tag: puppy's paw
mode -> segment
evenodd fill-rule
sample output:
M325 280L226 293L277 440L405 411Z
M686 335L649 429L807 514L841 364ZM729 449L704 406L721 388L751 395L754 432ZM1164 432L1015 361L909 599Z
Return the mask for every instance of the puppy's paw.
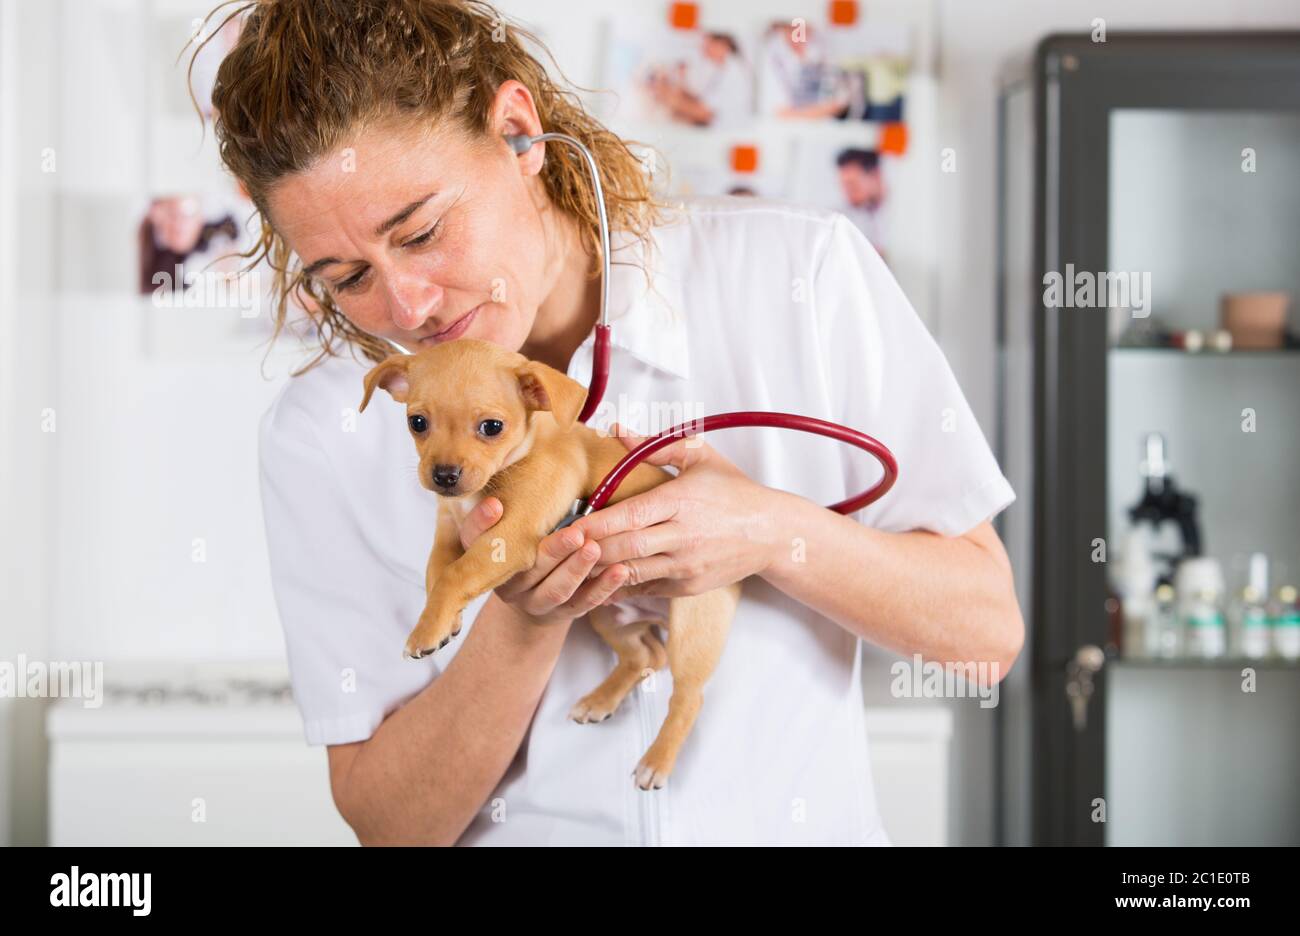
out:
M649 753L638 765L633 773L635 783L638 788L645 791L656 789L661 789L665 787L672 769L671 765L664 766L651 762Z
M568 714L568 718L580 724L585 724L601 722L611 717L617 709L621 701L621 697L613 697L598 690L585 696L571 708Z
M417 660L430 655L443 647L462 631L462 616L458 612L451 621L446 623L430 622L423 615L420 622L409 636L403 651L403 658Z

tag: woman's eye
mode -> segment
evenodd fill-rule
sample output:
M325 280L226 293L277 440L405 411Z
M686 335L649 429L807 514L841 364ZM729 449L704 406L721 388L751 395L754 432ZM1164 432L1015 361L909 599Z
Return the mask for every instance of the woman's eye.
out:
M504 426L503 421L495 419L486 419L479 423L479 433L488 437L496 436L503 430Z
M365 268L349 278L331 286L333 292L344 293L353 291L359 288L364 280L369 268ZM402 247L416 247L424 245L434 239L441 231L443 220L439 219L436 223L425 232L414 237L404 243Z
M430 241L440 231L442 224L442 219L439 219L433 226L423 233L412 238L403 244L404 247L420 246Z
M416 414L408 417L408 424L411 430L417 434L426 432L428 424L426 417L422 415Z
M338 292L348 292L356 289L364 278L366 270L363 270L345 280L335 285L333 289Z

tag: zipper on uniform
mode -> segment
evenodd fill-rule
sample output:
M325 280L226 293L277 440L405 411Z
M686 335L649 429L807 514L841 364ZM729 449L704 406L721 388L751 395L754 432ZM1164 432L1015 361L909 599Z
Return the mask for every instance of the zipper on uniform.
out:
M647 791L636 790L640 801L638 812L641 821L642 841L643 845L659 846L661 837L660 830L659 796L662 791L652 789ZM641 749L644 754L652 742L649 706L645 697L644 680L635 687L638 712L641 728L642 742ZM651 674L648 678L657 678L657 674Z

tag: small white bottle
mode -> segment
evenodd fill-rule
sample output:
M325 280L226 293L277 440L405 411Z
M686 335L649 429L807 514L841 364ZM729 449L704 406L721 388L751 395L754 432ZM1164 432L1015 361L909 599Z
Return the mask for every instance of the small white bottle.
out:
M1155 656L1150 625L1154 610L1154 591L1157 575L1148 549L1145 535L1139 530L1130 530L1125 538L1120 555L1114 567L1113 586L1120 598L1123 624L1122 653L1125 658L1142 658Z
M1290 661L1300 660L1300 610L1297 606L1297 589L1290 585L1279 588L1271 622L1274 650L1278 656Z
M1204 659L1218 659L1226 654L1226 631L1222 608L1223 578L1218 562L1210 558L1199 557L1185 560L1179 566L1176 577L1176 586L1185 636L1186 653L1188 657Z
M1267 600L1269 589L1267 556L1262 553L1251 554L1249 562L1248 584L1242 589L1233 614L1236 632L1234 644L1242 657L1249 659L1265 659L1271 655L1273 648L1273 636Z
M1273 649L1271 622L1263 597L1253 586L1248 585L1243 589L1239 614L1239 632L1238 643L1242 657L1250 659L1264 659L1270 656Z
M1215 659L1222 657L1226 650L1224 619L1219 606L1217 593L1210 589L1198 589L1184 606L1183 617L1186 634L1187 655L1194 658Z
M1154 607L1149 629L1150 644L1153 648L1152 656L1161 659L1176 659L1184 654L1184 638L1173 585L1161 584L1156 589Z

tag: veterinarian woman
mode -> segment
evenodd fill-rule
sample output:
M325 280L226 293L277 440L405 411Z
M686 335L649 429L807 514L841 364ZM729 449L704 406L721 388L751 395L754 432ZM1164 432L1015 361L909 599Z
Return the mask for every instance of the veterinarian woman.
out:
M656 204L640 161L553 83L513 29L485 4L430 0L282 0L252 4L237 45L221 65L214 93L222 160L256 201L281 295L279 325L295 290L310 310L321 352L287 385L261 423L262 494L273 581L308 743L327 745L335 804L363 843L526 844L889 843L871 785L860 678L862 639L910 658L990 666L999 679L1018 656L1023 630L1006 555L988 520L1014 499L942 355L871 245L838 213L740 198ZM424 574L439 500L418 484L404 408L385 398L358 418L364 373L393 351L378 335L414 350L457 337L484 338L588 381L599 300L597 216L587 172L571 148L539 144L516 156L505 134L571 133L597 155L615 232L611 286L612 376L595 428L617 421L641 435L707 413L759 408L805 414L849 425L882 439L897 456L902 476L889 495L850 518L821 507L871 486L880 468L861 452L817 437L769 429L730 430L666 451L681 476L545 539L537 566L469 606L461 636L428 659L403 660L402 647L425 602ZM609 597L696 594L744 578L744 597L697 723L664 790L638 791L630 774L663 720L672 680L666 670L648 677L606 723L579 726L565 715L609 673L613 655L580 617ZM501 507L490 497L477 508L462 539L489 534Z

